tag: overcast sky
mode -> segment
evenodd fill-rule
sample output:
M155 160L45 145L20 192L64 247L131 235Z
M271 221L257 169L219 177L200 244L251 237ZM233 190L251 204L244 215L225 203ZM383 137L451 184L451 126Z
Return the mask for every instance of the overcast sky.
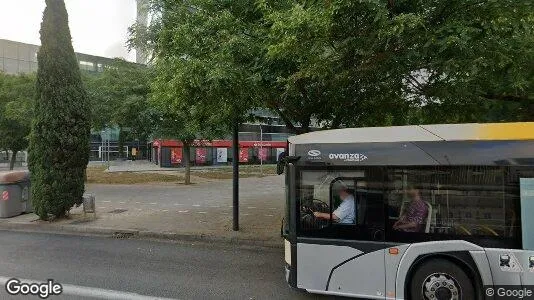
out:
M69 16L69 23L75 51L88 54L107 57L122 57L132 61L136 60L134 51L129 53L125 45L127 38L127 28L135 22L136 12L135 0L65 0L66 5ZM46 0L0 0L0 39L5 39L40 45L39 29Z

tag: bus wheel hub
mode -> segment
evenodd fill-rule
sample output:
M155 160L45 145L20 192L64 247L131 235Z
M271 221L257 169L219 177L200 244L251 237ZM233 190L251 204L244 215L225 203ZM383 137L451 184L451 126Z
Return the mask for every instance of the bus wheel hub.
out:
M452 277L446 274L440 273L432 274L426 278L426 279L423 283L423 293L426 299L433 300L459 300L459 289Z

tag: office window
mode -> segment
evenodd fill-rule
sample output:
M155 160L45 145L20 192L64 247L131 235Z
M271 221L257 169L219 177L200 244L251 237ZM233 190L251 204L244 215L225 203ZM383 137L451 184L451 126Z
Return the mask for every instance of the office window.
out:
M7 43L5 44L4 45L4 56L5 58L14 59L18 59L18 53L16 44L11 43Z
M36 62L31 62L30 65L30 72L37 72L38 67L38 63Z
M81 61L80 62L79 61L81 70L93 71L95 70L93 62Z
M30 61L31 57L30 56L30 49L28 45L20 44L19 44L17 48L18 48L18 59L21 60L26 61Z
M18 60L9 58L4 58L4 72L8 74L17 74L18 72Z
M38 48L33 48L35 49L31 49L30 54L30 58L31 62L37 62L38 60L37 61Z
M19 61L18 64L19 70L18 68L18 73L29 73L30 71L30 62L26 61Z

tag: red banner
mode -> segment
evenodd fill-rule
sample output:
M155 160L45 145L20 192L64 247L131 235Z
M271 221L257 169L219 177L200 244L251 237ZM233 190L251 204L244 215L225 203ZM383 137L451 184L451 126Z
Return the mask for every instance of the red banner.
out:
M249 153L247 148L240 148L239 151L239 162L248 162Z
M261 146L267 148L285 148L287 144L286 142L282 141L239 141L240 148L257 147L259 148L261 144ZM232 148L232 140L215 140L211 141L201 140L197 140L192 143L192 146L201 147L217 147ZM183 143L179 141L175 140L153 140L153 147L182 147Z
M207 153L207 149L205 148L196 148L196 160L195 158L196 164L204 164L206 163Z
M182 152L182 148L171 148L171 164L181 164L182 162L182 157L183 159Z
M265 160L267 160L268 152L268 148L261 148L259 149L258 150L258 155L260 159L264 161Z

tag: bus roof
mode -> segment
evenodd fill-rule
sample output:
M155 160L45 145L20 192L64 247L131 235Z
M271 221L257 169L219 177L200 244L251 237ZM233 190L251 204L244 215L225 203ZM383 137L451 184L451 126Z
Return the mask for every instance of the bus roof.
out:
M515 123L479 123L457 124L416 125L402 126L380 127L352 128L317 131L290 137L289 142L293 144L319 144L323 143L334 144L389 142L441 141L496 140L534 140L534 122L517 122Z

